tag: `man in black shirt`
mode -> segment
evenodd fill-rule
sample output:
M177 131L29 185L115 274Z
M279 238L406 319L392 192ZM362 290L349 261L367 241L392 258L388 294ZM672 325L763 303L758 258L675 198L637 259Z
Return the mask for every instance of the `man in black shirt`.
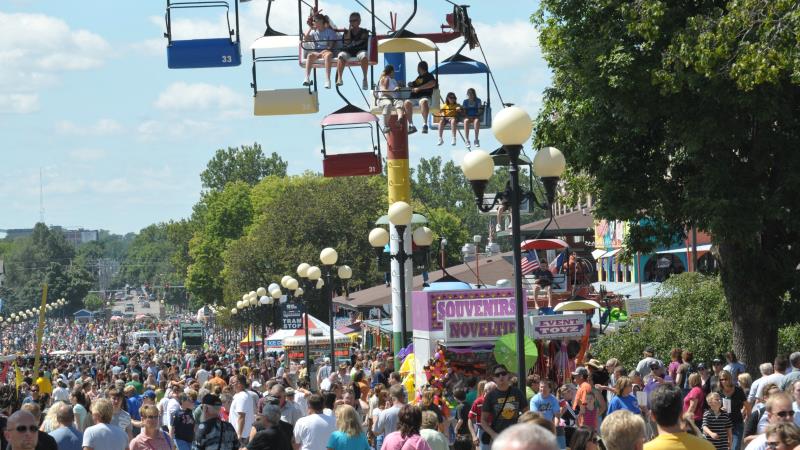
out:
M493 440L505 429L517 423L519 416L528 409L528 403L524 393L511 384L511 375L504 365L497 365L492 372L497 388L485 396L481 416L481 426L484 431L484 444L488 444L487 435Z
M292 450L290 440L284 428L284 424L291 427L291 425L280 420L280 408L272 404L265 404L254 426L257 431L246 447L249 450Z
M343 33L343 46L342 50L337 57L337 73L336 84L340 86L343 84L342 76L345 62L354 59L359 61L363 72L362 89L365 90L369 89L367 78L369 63L369 56L367 53L369 35L369 31L360 27L361 21L361 15L357 12L352 12L349 18L349 28Z
M193 414L193 410L194 404L189 395L183 393L178 397L182 408L178 413L173 416L171 425L172 436L178 443L178 449L189 448L194 440L194 434L195 422Z
M428 131L427 123L428 119L430 100L438 101L438 99L432 99L433 91L437 86L437 81L433 75L429 73L427 61L420 61L417 68L418 73L418 77L413 81L408 84L410 91L409 100L404 101L405 115L408 121L408 134L412 134L416 132L416 128L413 124L413 107L417 104L419 105L423 123L422 132L425 135Z

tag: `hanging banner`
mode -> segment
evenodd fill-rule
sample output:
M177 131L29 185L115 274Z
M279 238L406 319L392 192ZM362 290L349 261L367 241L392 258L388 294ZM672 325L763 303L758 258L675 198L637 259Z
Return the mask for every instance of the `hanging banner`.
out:
M282 329L294 330L303 328L303 313L302 304L298 302L285 302L280 305Z
M550 315L542 316L530 316L529 319L531 324L532 336L535 339L550 339L580 337L585 333L586 321L586 315L582 313L577 314Z

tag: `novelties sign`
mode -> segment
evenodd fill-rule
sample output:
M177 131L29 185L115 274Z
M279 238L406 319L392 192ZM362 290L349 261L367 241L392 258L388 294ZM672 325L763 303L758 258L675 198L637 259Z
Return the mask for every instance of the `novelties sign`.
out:
M512 333L516 330L515 321L513 317L506 317L502 318L496 318L489 320L477 318L457 320L445 320L445 340L447 344L468 343L472 343L488 341L494 341L505 334Z

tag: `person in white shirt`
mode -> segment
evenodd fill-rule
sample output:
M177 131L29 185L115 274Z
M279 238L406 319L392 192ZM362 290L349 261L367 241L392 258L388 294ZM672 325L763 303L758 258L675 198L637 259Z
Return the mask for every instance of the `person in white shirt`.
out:
M336 429L336 418L322 414L323 408L323 398L318 394L313 394L308 397L308 415L298 420L294 427L294 442L299 446L297 450L326 450L327 444L330 437Z
M234 385L235 394L232 401L230 408L228 420L233 426L243 446L247 442L251 428L255 419L255 411L252 399L245 389L247 385L247 381L245 376L240 374L236 378Z
M167 392L164 397L157 406L161 416L161 426L169 428L171 425L173 415L180 411L180 404L176 397L179 395L178 388L172 387Z
M210 372L206 370L203 366L200 366L198 370L196 372L196 377L201 387L202 386L210 379Z
M113 405L106 399L98 399L91 405L92 415L96 425L90 426L84 431L82 444L83 450L124 450L128 448L128 435L123 429L115 425L110 424L113 414Z
M773 372L756 381L760 383L756 386L755 382L751 389L750 394L748 399L761 399L763 394L763 387L767 384L772 383L779 387L783 385L783 381L788 364L788 360L783 356L777 356L772 366Z
M643 378L647 376L650 372L650 366L653 361L658 361L654 356L655 351L653 347L648 346L643 352L643 359L639 361L636 367L636 371L640 373Z
M53 391L51 396L53 403L60 401L64 402L69 403L70 392L65 381L62 379L57 379L57 387Z

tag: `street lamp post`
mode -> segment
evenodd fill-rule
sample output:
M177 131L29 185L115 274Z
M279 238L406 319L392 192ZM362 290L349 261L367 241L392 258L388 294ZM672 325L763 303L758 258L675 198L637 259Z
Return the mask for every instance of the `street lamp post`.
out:
M519 158L522 146L530 137L532 126L531 118L522 108L512 106L504 109L497 114L492 129L495 136L502 145L501 152L508 156L511 187L510 198L503 198L503 193L498 193L489 205L484 204L484 193L489 179L494 171L494 163L490 154L484 151L473 151L467 154L462 164L462 169L466 178L470 181L478 208L484 212L488 212L499 202L505 200L511 204L512 228L512 239L515 281L514 286L516 313L516 323L518 382L520 389L524 391L526 375L524 347L524 305L522 284L520 236L520 196L526 196L534 205L535 199L532 193L521 193L519 183ZM555 187L565 167L565 161L562 153L554 147L546 147L538 151L534 159L534 173L541 178L546 192L546 203L540 206L552 212L551 208L555 195Z
M393 346L396 352L408 345L408 333L406 317L406 287L405 264L413 256L405 250L405 231L413 216L413 209L409 204L399 201L391 205L388 212L390 223L394 225L397 234L398 242L397 250L391 253L390 257L399 263L399 283L400 311L393 311L393 319L395 319L395 314L399 315L401 332L400 337L400 342ZM379 267L385 246L390 242L390 234L384 229L379 227L371 230L368 237L370 245L374 248ZM412 234L412 240L418 247L427 248L432 244L433 234L429 228L423 226L416 229Z
M335 349L335 345L333 329L334 328L333 303L333 295L334 297L333 287L331 281L331 272L333 265L338 261L338 253L332 248L329 247L322 250L320 254L320 261L324 269L325 281L328 287L329 313L330 348L332 367L336 367Z
M304 305L304 323L303 325L305 333L305 350L307 362L307 370L310 375L312 373L313 361L310 354L309 333L308 299L306 298ZM307 286L312 287L312 286L319 290L324 285L324 281L321 278L321 269L317 266L311 266L306 268Z

